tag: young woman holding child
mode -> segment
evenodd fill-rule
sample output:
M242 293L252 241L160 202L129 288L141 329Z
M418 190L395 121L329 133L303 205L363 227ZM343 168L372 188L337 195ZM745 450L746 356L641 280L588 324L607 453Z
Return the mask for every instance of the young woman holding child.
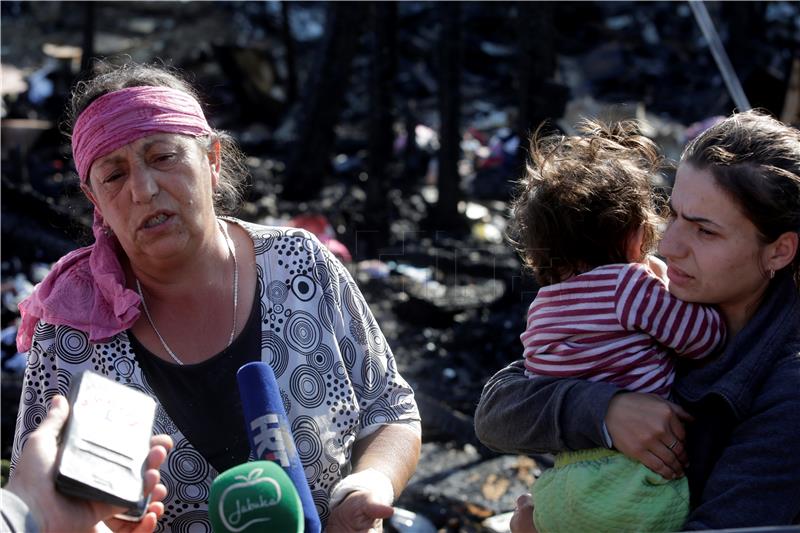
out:
M800 456L793 451L800 448L800 257L797 252L800 228L800 132L755 111L734 115L700 135L684 151L672 191L669 220L658 249L668 263L669 293L686 302L716 305L728 331L725 344L715 355L696 361L678 359L669 401L655 394L628 391L611 382L536 374L526 377L522 361L511 365L488 380L475 416L476 431L481 440L493 449L521 453L559 452L611 447L669 480L687 475L691 509L682 529L694 530L797 523L800 518ZM523 497L513 524L518 531L533 531L529 501ZM613 511L624 512L628 505L623 501L610 502ZM581 274L596 265L588 265L573 274Z

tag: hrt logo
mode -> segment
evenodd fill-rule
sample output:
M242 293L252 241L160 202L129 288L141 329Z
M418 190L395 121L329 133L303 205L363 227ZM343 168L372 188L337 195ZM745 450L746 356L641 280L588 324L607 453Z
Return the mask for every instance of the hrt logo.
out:
M276 414L268 413L251 421L251 430L253 431L254 445L256 449L257 460L267 460L275 462L285 468L290 466L287 450L281 432L278 416Z

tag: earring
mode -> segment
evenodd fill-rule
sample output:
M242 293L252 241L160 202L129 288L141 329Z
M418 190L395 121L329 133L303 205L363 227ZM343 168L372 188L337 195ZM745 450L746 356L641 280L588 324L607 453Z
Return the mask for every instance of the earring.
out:
M769 279L773 279L775 275L775 270L773 269L769 269L768 271L769 275Z

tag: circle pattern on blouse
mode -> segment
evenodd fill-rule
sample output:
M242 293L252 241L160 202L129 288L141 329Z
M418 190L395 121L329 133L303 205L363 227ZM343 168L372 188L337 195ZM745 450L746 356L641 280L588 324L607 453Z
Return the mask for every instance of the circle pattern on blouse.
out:
M289 364L289 356L288 347L281 337L271 331L262 332L262 358L266 355L277 379L282 376Z

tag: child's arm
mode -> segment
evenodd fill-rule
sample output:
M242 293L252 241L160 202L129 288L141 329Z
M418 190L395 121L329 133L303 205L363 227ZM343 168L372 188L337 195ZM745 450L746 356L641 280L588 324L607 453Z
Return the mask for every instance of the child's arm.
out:
M679 355L689 358L701 358L711 353L725 341L725 326L720 314L712 307L683 301L671 295L662 281L649 272L647 268L640 264L632 263L621 272L616 291L616 314L622 326L630 330L639 330L651 336L661 344L672 349Z

